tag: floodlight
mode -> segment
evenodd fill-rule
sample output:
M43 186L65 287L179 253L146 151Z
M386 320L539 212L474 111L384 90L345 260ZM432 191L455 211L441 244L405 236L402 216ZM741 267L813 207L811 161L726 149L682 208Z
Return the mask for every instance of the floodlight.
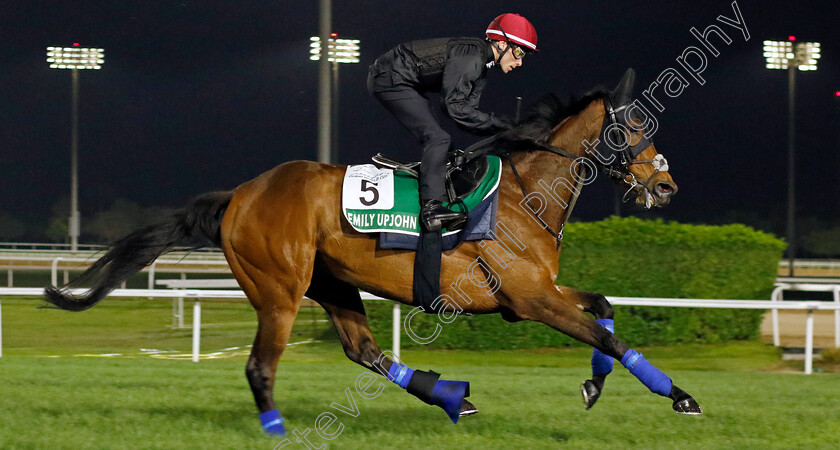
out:
M821 55L819 42L791 42L796 39L792 37L791 41L763 41L763 55L766 60L766 67L769 69L787 69L792 66L797 68L802 71L813 71L817 70L817 61Z
M360 50L359 45L360 41L356 39L342 39L332 38L328 40L327 49L328 61L342 63L360 63ZM321 50L321 42L320 37L310 37L310 60L316 61L320 60Z
M104 59L104 50L100 48L60 47L47 47L47 60L50 64L50 68L63 69L101 69Z

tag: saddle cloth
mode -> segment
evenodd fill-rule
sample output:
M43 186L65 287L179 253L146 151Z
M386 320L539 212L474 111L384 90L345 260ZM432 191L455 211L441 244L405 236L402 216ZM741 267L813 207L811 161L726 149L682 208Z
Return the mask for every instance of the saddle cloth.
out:
M415 249L420 230L418 217L420 210L417 179L391 169L380 169L370 164L347 167L342 189L342 212L349 225L355 230L364 233L381 233L380 242L383 248L396 248ZM493 230L497 201L497 191L501 176L501 160L495 156L487 156L487 170L477 187L454 202L444 204L449 208L468 212L468 220L464 228L459 230L443 230L444 250L452 248L460 241L487 239Z

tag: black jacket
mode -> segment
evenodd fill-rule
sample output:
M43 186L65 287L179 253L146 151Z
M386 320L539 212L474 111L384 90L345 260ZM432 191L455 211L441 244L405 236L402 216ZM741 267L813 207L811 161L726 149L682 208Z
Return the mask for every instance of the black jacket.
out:
M420 92L439 91L447 114L464 130L478 134L485 134L499 131L508 128L507 123L496 116L478 110L480 97L485 87L487 70L494 65L494 55L490 44L482 38L445 38L415 41L401 44L379 57L370 67L370 72L375 75L390 71L393 85L407 85Z

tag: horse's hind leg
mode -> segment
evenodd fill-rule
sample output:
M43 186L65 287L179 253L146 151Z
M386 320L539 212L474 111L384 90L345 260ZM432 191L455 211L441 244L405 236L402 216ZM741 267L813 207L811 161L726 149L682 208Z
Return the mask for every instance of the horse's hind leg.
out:
M278 362L287 345L304 291L311 277L311 258L308 264L305 258L298 258L301 262L298 267L284 269L260 270L251 265L246 259L235 256L227 258L235 276L257 313L258 319L258 328L250 356L246 365L246 375L260 414L260 420L264 430L270 434L283 435L285 431L283 420L275 404L273 393Z
M605 356L617 359L638 379L653 392L671 399L673 408L677 413L694 414L702 414L701 408L692 397L673 384L670 378L650 363L639 353L631 349L603 325L587 315L585 311L592 312L596 317L605 318L612 315L612 310L605 298L599 294L580 292L570 288L552 286L544 290L546 297L512 302L512 310L519 318L542 322L580 341L592 346ZM589 381L593 387L598 387L598 396L607 372L595 376ZM586 381L583 386L585 401L587 385ZM595 403L593 399L587 406ZM599 380L601 385L595 385ZM600 372L594 368L593 372ZM604 362L600 361L593 366Z
M265 431L272 434L284 434L285 430L282 425L283 421L275 405L273 393L278 362L287 344L297 312L297 304L286 307L273 308L267 311L261 311L258 315L258 330L250 356L246 366L246 375L259 411L261 422Z
M437 379L438 373L411 370L400 361L394 361L395 356L380 349L369 328L364 308L358 289L334 277L323 269L319 270L316 265L314 278L306 295L321 304L327 312L337 331L346 355L349 359L366 368L382 375L425 402L443 408L455 423L459 416L474 414L479 410L464 397L469 395L468 383Z

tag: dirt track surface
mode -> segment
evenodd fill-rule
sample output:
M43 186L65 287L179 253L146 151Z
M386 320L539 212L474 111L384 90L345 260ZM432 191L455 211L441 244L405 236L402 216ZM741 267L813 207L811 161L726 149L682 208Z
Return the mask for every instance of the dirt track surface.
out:
M794 347L805 348L806 323L807 311L790 311L780 310L779 314L780 344L784 347ZM814 316L814 348L834 348L834 311L815 311ZM772 322L772 314L768 311L764 316L761 326L761 342L773 343Z

